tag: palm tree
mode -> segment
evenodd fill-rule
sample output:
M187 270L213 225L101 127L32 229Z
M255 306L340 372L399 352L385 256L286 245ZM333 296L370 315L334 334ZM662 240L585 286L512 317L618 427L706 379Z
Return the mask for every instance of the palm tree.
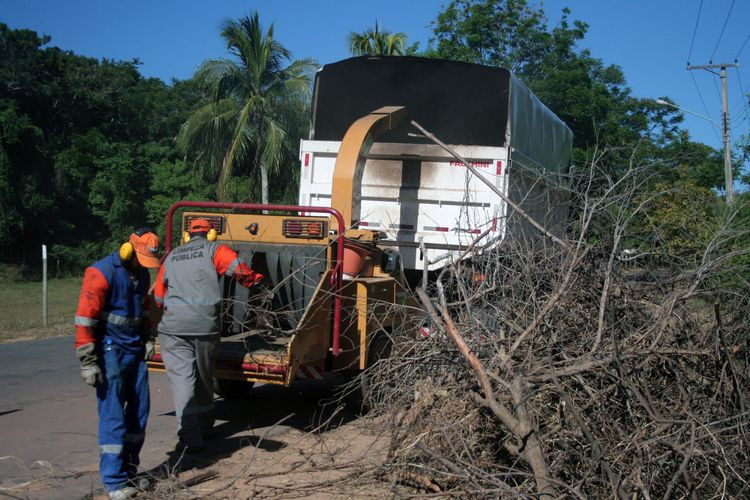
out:
M290 59L290 52L273 38L273 23L264 34L257 11L253 15L236 20L227 19L222 22L221 36L226 42L231 58L205 61L196 72L195 79L209 93L211 100L193 113L181 127L177 137L177 147L204 173L215 177L218 166L217 199L222 200L225 196L229 179L233 171L244 169L260 173L262 203L268 203L268 174L279 168L284 146L287 141L285 124L290 116L308 107L311 75L318 65L311 59L296 60L284 66Z
M374 29L366 29L363 33L350 32L348 39L351 53L354 55L403 55L407 36L404 32L392 33L386 29L381 31L377 20L376 19Z

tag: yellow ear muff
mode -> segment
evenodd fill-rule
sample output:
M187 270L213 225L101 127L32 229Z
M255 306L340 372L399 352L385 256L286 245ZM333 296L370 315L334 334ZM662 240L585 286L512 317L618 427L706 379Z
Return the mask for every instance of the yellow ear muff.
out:
M218 234L216 230L212 228L207 233L206 237L208 241L214 241L218 238ZM189 242L191 238L190 239L190 234L187 232L183 232L182 238L182 242L183 244Z
M125 242L120 246L119 251L119 256L122 261L129 261L133 258L134 252L134 246L129 242Z

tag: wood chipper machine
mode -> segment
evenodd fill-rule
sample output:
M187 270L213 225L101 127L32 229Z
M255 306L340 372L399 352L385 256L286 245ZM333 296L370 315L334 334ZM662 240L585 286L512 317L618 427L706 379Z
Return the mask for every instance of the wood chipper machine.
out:
M350 375L365 369L389 350L388 334L396 327L414 322L414 331L419 330L416 303L405 282L398 252L378 246L382 232L356 227L364 158L378 134L392 127L404 110L400 107L384 107L355 121L345 134L334 168L331 207L182 201L176 203L168 210L166 228L166 254L171 250L177 227L183 232L194 218L205 218L216 231L218 241L237 251L256 271L265 275L264 282L250 289L245 289L230 278L221 278L223 288L221 341L216 358L215 376L217 393L226 396L243 394L255 382L289 385L297 378L322 378L326 372L341 371ZM156 353L147 361L150 371L164 371L163 362L157 345Z

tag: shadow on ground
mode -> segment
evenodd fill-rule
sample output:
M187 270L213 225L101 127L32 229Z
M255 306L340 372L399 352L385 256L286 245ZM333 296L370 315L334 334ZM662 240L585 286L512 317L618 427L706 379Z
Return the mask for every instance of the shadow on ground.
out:
M175 448L167 453L168 458L146 473L151 476L160 479L194 469L205 469L243 449L252 448L273 452L283 449L287 445L278 438L291 428L304 432L327 432L356 419L358 414L346 408L341 400L343 379L333 375L323 380L300 381L288 387L266 384L252 388L245 397L230 399L217 399L215 403L216 424L211 437L206 440L202 452L190 453L183 449Z

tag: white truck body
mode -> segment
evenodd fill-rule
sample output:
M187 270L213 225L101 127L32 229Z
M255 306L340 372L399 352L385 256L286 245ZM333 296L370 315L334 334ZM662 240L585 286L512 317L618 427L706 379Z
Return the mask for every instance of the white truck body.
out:
M362 182L360 227L385 232L386 240L382 246L391 246L399 250L405 269L423 269L425 253L429 269L437 269L452 260L483 231L490 230L485 241L502 241L505 231L506 205L488 186L474 177L465 167L437 146L419 144L375 143L372 148L365 166ZM300 147L301 179L299 205L330 206L333 170L340 142L303 140ZM507 193L507 154L505 148L470 146L457 146L457 151L475 167L484 178Z
M446 82L435 77L469 69L487 73L507 88L492 98L494 107L487 107L486 113L499 113L498 138L482 129L486 141L494 144L451 144L452 148L474 166L485 179L553 232L560 232L565 221L565 188L572 147L572 132L518 80L504 70L452 62L403 57L399 58L355 58L322 67L316 79L311 140L301 140L299 205L330 206L334 165L343 134L326 113L358 116L384 105L403 105L415 120L442 139L441 132L450 140L454 130L457 138L467 139L466 127L447 112L444 117L434 111L442 99L451 107L454 92L441 88ZM373 144L367 156L361 185L361 207L358 227L383 231L387 237L379 245L398 249L406 270L438 269L456 260L476 237L488 230L478 246L487 248L530 232L529 225L513 214L506 202L446 151L429 141L411 139L408 133L418 131L407 123L399 135L390 135L400 142L385 140ZM462 107L473 107L471 122L493 123L494 117L483 115L482 96L468 93ZM363 80L376 83L359 98L355 95L348 106L341 96L356 93L361 84L356 82L357 71L363 72ZM331 112L323 108L326 102L337 104Z

